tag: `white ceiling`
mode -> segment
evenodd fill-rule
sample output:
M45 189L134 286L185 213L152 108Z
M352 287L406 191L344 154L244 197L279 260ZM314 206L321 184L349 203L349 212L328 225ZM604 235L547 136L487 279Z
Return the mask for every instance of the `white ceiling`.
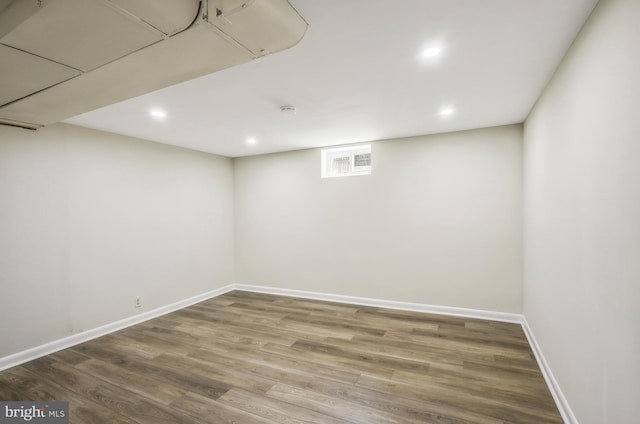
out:
M233 157L349 143L462 130L523 122L597 0L289 0L309 24L308 32L300 43L289 50L71 118L64 122ZM428 60L421 57L421 50L434 44L442 47L441 55ZM162 107L169 115L161 122L150 119L148 112L151 107ZM282 105L294 105L298 111L294 117L279 112ZM452 107L456 112L445 118L438 114L443 107ZM246 144L247 137L256 137L256 145Z

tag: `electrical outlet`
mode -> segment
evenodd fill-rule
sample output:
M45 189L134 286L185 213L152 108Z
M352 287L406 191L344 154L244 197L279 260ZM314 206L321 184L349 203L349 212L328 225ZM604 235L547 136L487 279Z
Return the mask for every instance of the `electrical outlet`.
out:
M142 297L136 297L134 300L134 306L135 308L139 308L142 307L141 298Z

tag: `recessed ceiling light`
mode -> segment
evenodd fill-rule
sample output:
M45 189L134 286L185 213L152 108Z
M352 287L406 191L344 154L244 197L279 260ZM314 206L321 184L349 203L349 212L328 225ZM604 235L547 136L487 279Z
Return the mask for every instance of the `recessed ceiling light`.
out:
M167 113L163 109L157 108L153 108L149 110L149 114L153 119L158 120L163 120L167 117Z
M449 116L453 114L454 113L454 109L452 108L444 108L440 110L439 115L444 117L445 116Z
M441 48L439 47L431 47L424 50L423 49L422 56L426 58L434 57L440 54L441 52Z
M253 137L249 137L247 140L247 143L250 145L255 145L257 143L257 139Z

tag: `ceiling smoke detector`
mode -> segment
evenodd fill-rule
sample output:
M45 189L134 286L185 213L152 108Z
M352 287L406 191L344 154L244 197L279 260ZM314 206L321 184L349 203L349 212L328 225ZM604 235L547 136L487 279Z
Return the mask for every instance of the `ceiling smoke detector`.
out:
M283 115L288 116L292 116L296 115L296 111L297 112L295 107L290 105L283 105L285 106L281 106L280 109Z

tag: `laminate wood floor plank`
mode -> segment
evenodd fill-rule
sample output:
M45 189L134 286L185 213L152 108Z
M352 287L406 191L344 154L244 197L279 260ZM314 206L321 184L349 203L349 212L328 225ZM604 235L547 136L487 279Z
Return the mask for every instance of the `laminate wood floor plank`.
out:
M19 368L25 378L36 380L36 384L31 386L18 396L12 399L3 398L3 400L13 400L18 401L30 400L35 401L63 399L69 402L70 406L69 412L71 422L75 424L82 424L103 423L105 422L117 424L136 424L134 421L98 403L92 401L70 390L51 381L40 378L39 376L24 368Z
M13 384L0 381L0 400L5 401L32 401L36 400L29 397L14 387Z
M327 424L425 423L450 424L554 424L563 423L521 327L515 324L290 297L235 291L0 372L0 400L70 401L71 423L178 424L228 423L249 424L289 424L296 423Z
M187 393L186 395L172 403L171 407L188 414L200 417L204 417L208 423L223 424L279 424L275 421L269 420L244 410L235 408L217 400L213 400L193 393Z
M360 360L351 358L347 358L343 356L333 356L324 352L315 352L310 349L292 349L291 347L270 343L261 348L267 352L276 353L293 358L302 358L310 362L314 362L331 367L347 369L358 373L367 372L379 375L393 375L393 368L385 367L364 360Z
M358 384L369 389L390 394L399 394L418 401L434 403L446 409L440 413L455 417L459 413L472 413L487 419L498 420L502 422L518 424L535 424L562 423L560 418L542 416L546 411L541 408L529 408L528 404L520 404L516 407L494 398L493 391L487 391L481 396L477 396L458 390L445 390L442 386L435 384L424 384L417 386L400 382L396 380L389 380L375 376L364 375Z
M309 423L312 424L349 424L349 422L290 403L266 396L257 398L253 393L234 388L220 398L219 402L232 406L238 409L244 409L249 411L255 415L268 419L275 423L284 424Z
M152 359L166 352L166 346L160 346L147 343L143 340L138 340L133 337L129 337L116 333L104 337L97 340L95 344L96 346L101 345L105 347L111 347L113 352L118 354L121 357L131 356L140 358L141 359ZM84 355L90 358L92 357L88 354ZM139 329L142 330L144 326Z
M213 378L217 381L228 385L232 388L240 388L258 394L264 394L276 383L271 379L254 374L250 374L246 372L246 368L247 362L243 362L242 367L221 367L216 363L204 362L191 357L166 354L152 360L153 364L163 367L174 369L179 372L194 372L200 375L206 375Z
M89 409L101 414L107 422L134 422L142 424L166 422L204 424L204 422L189 418L185 419L172 414L173 421L167 418L169 411L160 405L149 402L130 391L128 387L116 386L97 377L60 363L31 365L24 366L45 381L49 381L56 400L69 400L72 411L79 407L85 410ZM67 389L74 393L70 397L67 393ZM140 406L144 402L144 409ZM41 400L49 400L45 398Z
M213 332L224 332L233 334L235 336L246 336L261 340L269 341L278 343L291 344L301 338L317 338L323 336L320 334L309 334L307 329L293 328L293 326L288 326L280 320L273 321L273 324L264 324L252 322L245 322L245 320L235 320L227 318L213 318L213 322L220 326L212 326L210 322L202 321L197 324L201 329ZM193 319L195 315L191 312L185 312L186 319ZM197 312L203 316L206 316L206 312Z
M391 358L396 358L400 360L417 361L429 364L437 363L463 366L463 362L461 358L456 355L451 355L452 349L445 349L435 346L433 347L432 351L427 352L423 345L412 344L408 342L404 343L386 338L383 341L373 338L358 336L352 340L345 342L344 340L327 338L325 342L335 347L340 347L350 351L366 353L374 353ZM481 356L474 352L468 355L475 358ZM488 358L494 358L490 355L484 355Z
M76 368L88 374L92 375L116 386L124 386L129 390L143 397L151 399L159 403L167 405L187 393L187 390L171 384L164 384L164 380L145 374L139 373L123 367L115 367L99 360L92 359L77 366Z
M313 390L300 388L279 383L268 392L267 396L306 408L319 413L331 416L337 416L351 423L364 424L384 424L398 422L399 418L388 412L382 410L360 405L332 396L321 393ZM401 421L415 423L414 419L410 421Z
M439 328L434 330L422 329L413 329L409 332L396 332L390 333L389 337L402 338L416 342L422 341L431 344L434 340L439 339L454 344L457 342L462 343L469 347L475 346L479 346L483 348L501 348L511 352L517 352L522 355L530 355L531 351L527 342L522 340L523 335L520 337L496 335L492 338L490 332L478 334L464 329L447 329Z
M235 302L229 306L229 310L234 310L243 311L249 313L260 313L261 315L272 316L281 318L290 315L306 315L313 313L323 314L325 316L332 316L340 314L344 316L353 316L358 311L353 309L336 307L328 308L305 308L298 306L287 304L259 301L246 302Z
M482 348L478 349L477 344L472 343L465 348L464 344L457 344L443 343L436 341L432 343L428 340L420 339L417 340L411 337L387 334L385 337L388 341L384 343L374 340L358 337L353 341L364 346L377 346L382 345L382 349L386 349L390 350L398 346L403 346L405 350L416 352L428 352L425 356L429 355L439 357L454 359L459 363L463 361L476 361L480 362L485 361L494 362L496 357L505 352L501 347L493 349ZM528 351L525 355L521 350L513 354L526 361L520 364L520 367L529 368L529 363L536 363ZM517 368L518 364L514 362L513 367Z
M201 349L188 356L200 361L219 364L229 367L243 370L252 374L268 378L278 378L276 374L280 370L292 371L301 373L305 373L312 377L319 377L353 384L358 380L360 373L345 369L302 359L298 356L288 356L262 350L242 353L242 359L238 359L238 355L229 354L229 351L212 351L212 349Z

